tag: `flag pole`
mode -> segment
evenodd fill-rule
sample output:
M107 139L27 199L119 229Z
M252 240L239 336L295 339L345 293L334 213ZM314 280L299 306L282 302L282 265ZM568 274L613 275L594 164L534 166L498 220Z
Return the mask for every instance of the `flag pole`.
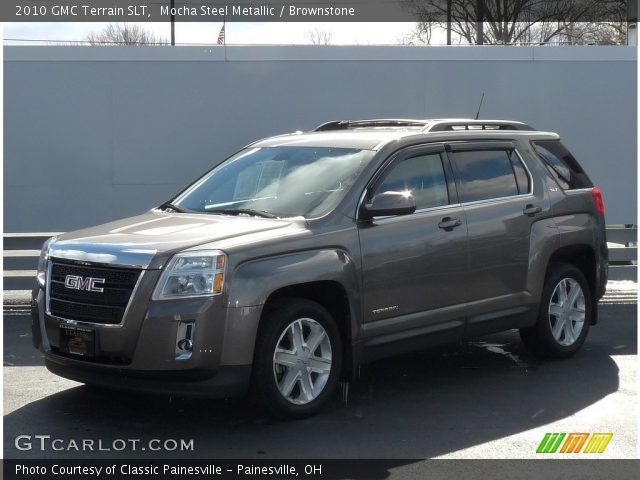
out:
M218 42L220 39L220 34L222 37L222 43L224 54L224 59L225 63L227 61L226 40L226 17L227 16L223 17L223 26L219 35Z
M226 17L223 17L223 25L219 32L219 34L217 40L217 44L220 45L226 45Z

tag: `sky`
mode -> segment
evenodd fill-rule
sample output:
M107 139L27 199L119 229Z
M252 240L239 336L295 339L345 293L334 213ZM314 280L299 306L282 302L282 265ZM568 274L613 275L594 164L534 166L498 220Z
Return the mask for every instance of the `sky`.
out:
M403 22L368 23L328 22L318 23L304 22L228 22L225 27L227 44L310 44L309 34L314 28L331 33L331 45L358 45L397 44L413 30L415 24ZM6 45L27 43L9 41L5 39L45 40L45 44L55 41L66 41L83 40L88 33L100 31L104 27L105 23L89 22L40 22L38 23L5 23L3 37ZM177 44L202 43L216 43L222 22L201 23L191 22L177 22L175 27ZM141 25L168 40L170 36L170 23L142 23Z

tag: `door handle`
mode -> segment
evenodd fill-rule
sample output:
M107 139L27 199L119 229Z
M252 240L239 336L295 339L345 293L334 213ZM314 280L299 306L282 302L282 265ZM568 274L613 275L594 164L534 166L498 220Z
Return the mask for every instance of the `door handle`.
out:
M459 218L444 217L441 222L438 223L438 227L447 231L451 231L454 228L461 225L462 223Z
M533 216L542 211L541 207L533 205L534 204L527 204L524 210L523 211L524 214L529 216Z

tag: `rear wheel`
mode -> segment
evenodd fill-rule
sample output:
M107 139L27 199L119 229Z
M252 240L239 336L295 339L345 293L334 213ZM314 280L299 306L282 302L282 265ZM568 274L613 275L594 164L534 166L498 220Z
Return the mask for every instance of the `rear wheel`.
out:
M592 318L592 309L591 292L584 276L580 270L572 265L557 263L550 266L544 287L538 320L535 327L520 329L520 334L524 344L536 355L545 358L565 358L571 356L580 349L586 338Z
M291 299L282 302L264 318L257 342L256 349L253 382L254 389L260 403L270 415L280 418L302 418L316 413L335 390L341 366L342 350L339 333L333 318L321 305L311 301L299 299Z

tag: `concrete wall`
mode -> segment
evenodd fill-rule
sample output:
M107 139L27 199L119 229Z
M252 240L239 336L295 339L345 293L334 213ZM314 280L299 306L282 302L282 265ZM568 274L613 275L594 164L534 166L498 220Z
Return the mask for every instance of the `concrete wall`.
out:
M4 219L6 232L69 230L139 213L165 200L217 162L258 137L311 128L328 120L379 117L421 117L474 116L482 92L486 93L481 117L517 119L541 129L559 132L606 196L608 223L636 223L636 131L636 49L628 47L224 47L220 48L4 47Z

